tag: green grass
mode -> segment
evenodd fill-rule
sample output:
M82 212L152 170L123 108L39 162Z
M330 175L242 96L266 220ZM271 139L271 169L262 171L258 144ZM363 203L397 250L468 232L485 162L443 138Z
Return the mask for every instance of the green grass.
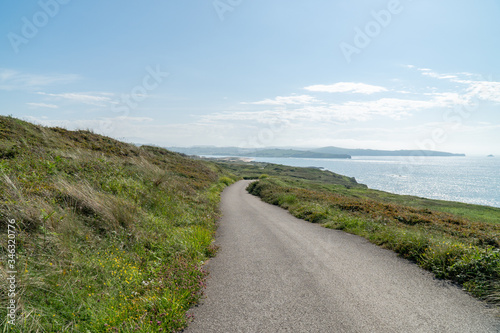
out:
M283 177L277 176L265 177L250 184L247 190L267 202L287 209L296 217L334 229L343 230L366 238L376 244L395 251L403 257L415 262L423 268L432 272L439 278L451 280L460 284L473 295L497 304L500 302L500 209L489 207L403 196L357 187L342 186L322 183L315 180L302 181L292 180L289 176Z
M266 178L270 176L274 176L276 181L281 180L298 187L319 188L326 186L338 187L344 189L350 189L354 188L363 189L367 189L366 185L358 184L355 179L325 170L321 170L317 168L305 168L259 162L227 162L219 161L216 163L229 172L245 179L251 179Z
M450 213L459 216L473 220L489 223L500 223L499 217L500 213L500 209L493 207L469 204L439 200L428 199L419 197L404 195L399 195L382 191L368 189L359 189L357 190L343 191L347 195L355 195L363 198L376 200L391 203L409 206L417 208L421 208Z
M476 295L494 302L500 301L499 260L500 209L403 196L368 189L351 178L312 168L299 168L263 163L218 163L196 160L156 147L138 147L85 131L70 131L33 125L11 117L0 117L0 279L7 282L7 220L16 219L17 283L17 319L14 327L6 323L7 290L0 288L0 324L3 332L173 332L183 329L189 321L187 310L200 299L207 276L202 264L216 253L213 242L221 190L239 177L261 180L248 188L252 192L266 201L287 208L296 216L322 225L362 235L375 243L394 250L443 278L454 280Z
M85 131L75 131L37 126L9 117L0 117L0 239L2 260L0 267L2 283L6 282L7 232L7 219L15 219L17 223L16 249L17 253L17 319L14 327L6 323L7 292L3 287L0 291L0 323L3 332L172 332L183 329L189 320L185 312L200 298L206 275L202 263L216 253L212 242L217 218L220 192L236 178L213 163L198 161L155 147L137 147Z

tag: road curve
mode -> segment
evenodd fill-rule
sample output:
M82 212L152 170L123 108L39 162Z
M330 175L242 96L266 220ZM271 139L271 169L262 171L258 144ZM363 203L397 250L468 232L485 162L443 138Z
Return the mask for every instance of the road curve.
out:
M359 237L339 231L327 229L295 218L283 209L265 203L244 191L250 181L240 181L223 191L221 207L223 215L217 234L217 244L221 247L218 253L207 266L210 273L205 296L200 305L191 311L195 316L186 333L231 332L379 332L383 333L396 332L472 332L500 332L499 325L491 310L451 284L434 279L431 274L391 252L380 248Z

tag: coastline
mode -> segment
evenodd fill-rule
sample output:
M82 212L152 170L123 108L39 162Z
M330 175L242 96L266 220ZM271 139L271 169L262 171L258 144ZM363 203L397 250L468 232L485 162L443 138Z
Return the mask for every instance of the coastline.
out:
M338 174L353 177L360 183L366 184L369 188L401 195L409 195L438 200L452 201L500 208L500 194L498 190L500 186L500 176L495 172L500 166L500 160L483 156L426 157L412 158L406 157L355 156L348 160L329 160L305 158L251 158L255 162L273 163L297 167L312 167L323 168Z

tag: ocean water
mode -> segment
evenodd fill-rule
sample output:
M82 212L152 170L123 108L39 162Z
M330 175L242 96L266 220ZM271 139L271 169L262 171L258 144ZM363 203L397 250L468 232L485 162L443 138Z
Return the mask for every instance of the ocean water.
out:
M360 183L366 184L370 188L400 194L412 195L421 197L500 207L500 158L494 157L354 157L350 159L326 159L272 158L258 158L252 158L257 161L304 167L312 166L317 167L322 167L333 172L355 178Z

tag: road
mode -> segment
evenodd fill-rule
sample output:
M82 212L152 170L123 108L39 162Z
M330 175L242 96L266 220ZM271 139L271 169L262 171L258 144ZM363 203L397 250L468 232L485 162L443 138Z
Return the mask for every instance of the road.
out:
M216 241L220 248L218 255L207 264L210 273L205 296L200 305L192 310L195 318L185 331L189 333L226 332L365 332L369 333L410 332L472 332L500 332L499 327L491 310L456 287L446 282L434 279L431 274L391 252L378 247L359 237L296 219L283 209L265 203L244 191L250 181L240 181L226 189L222 195L221 207L223 215L219 227Z

